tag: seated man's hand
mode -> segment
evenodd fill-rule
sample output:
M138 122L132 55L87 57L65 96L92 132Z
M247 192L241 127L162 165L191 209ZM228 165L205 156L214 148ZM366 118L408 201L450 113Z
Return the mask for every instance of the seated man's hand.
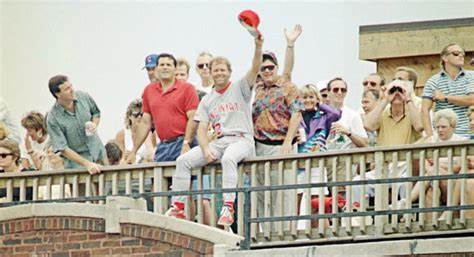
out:
M86 166L86 167L90 174L97 174L101 172L100 169L101 166L98 164L91 162L89 162Z
M132 152L130 152L127 155L126 159L125 157L125 163L128 164L134 164L136 161L136 153Z
M217 158L208 147L207 149L203 150L203 153L205 158L208 163L211 163L217 160Z

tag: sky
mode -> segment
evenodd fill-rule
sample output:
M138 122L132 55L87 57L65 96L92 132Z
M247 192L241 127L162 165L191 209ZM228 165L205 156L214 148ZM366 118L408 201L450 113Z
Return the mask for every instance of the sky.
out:
M143 67L145 56L151 53L167 52L187 59L192 65L190 81L197 81L198 77L194 68L197 55L203 51L227 57L232 63L234 81L242 77L250 67L254 43L247 31L238 23L237 16L240 11L250 9L258 13L261 21L260 28L265 38L264 49L274 51L282 62L286 44L283 29L299 24L303 25L303 32L295 46L295 64L292 81L299 86L339 76L345 78L349 85L349 92L345 103L352 108L358 108L362 92L361 81L368 74L376 70L376 63L359 60L359 26L368 25L470 17L474 17L474 1L260 1L81 1L59 0L42 1L0 0L0 94L7 103L17 123L25 113L31 110L47 112L55 102L47 87L49 78L58 74L68 75L75 89L88 92L96 101L102 112L102 121L99 127L99 134L104 142L112 139L123 126L124 113L129 102L140 96L148 81Z

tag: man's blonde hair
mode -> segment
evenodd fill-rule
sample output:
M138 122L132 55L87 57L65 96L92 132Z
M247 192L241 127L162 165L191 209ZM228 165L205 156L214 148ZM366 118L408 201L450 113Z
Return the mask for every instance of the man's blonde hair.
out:
M221 64L225 64L230 72L232 71L231 66L231 65L228 59L224 57L218 56L213 58L210 63L210 70L212 71L213 64L214 65Z

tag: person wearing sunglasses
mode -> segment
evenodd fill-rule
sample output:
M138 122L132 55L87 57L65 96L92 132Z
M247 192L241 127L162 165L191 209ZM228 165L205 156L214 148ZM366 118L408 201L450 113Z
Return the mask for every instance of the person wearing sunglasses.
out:
M327 150L330 151L353 148L360 147L366 147L368 144L368 136L364 128L360 113L344 105L344 101L348 91L347 83L340 77L332 78L328 83L328 88L330 105L334 108L342 111L342 117L336 122L332 123L330 133L326 142ZM328 180L332 182L335 175L338 181L345 181L345 167L339 164L337 169L333 172L332 168L328 169Z
M256 143L256 156L284 155L297 152L295 136L301 119L301 112L305 109L300 99L298 89L291 81L291 73L293 68L294 58L294 46L296 41L302 33L302 29L301 25L296 25L293 30L289 31L285 30L285 35L287 43L285 62L282 75L278 75L279 69L278 61L275 54L267 51L263 53L263 58L259 73L264 83L255 87L255 95L252 107L252 116L254 127L254 136ZM258 192L258 199L259 213L263 214L264 199L263 192ZM285 184L292 184L295 182L291 172L286 172L283 179ZM285 202L296 200L288 189L283 192ZM276 184L278 180L277 172L271 172L270 184ZM264 185L264 175L262 171L257 173L258 184ZM278 213L284 206L276 205L272 209L272 214ZM277 191L271 192L271 198L274 203L277 198ZM286 215L290 215L287 208L285 208ZM285 222L285 227L289 227L289 222Z
M9 139L0 141L0 174L5 173L18 173L24 171L23 167L20 164L20 149L18 143ZM20 195L20 188L13 188L13 201L19 201ZM0 188L0 202L6 202L6 188ZM32 200L32 188L27 186L26 195L26 200Z
M364 91L373 90L381 91L383 86L385 85L385 78L381 75L377 73L372 73L365 77L362 83L364 90Z
M408 81L396 80L389 84L384 92L384 95L375 108L367 114L364 120L365 127L370 131L377 131L378 136L377 141L377 146L389 146L411 144L419 139L423 130L421 119L420 110L414 103L412 97L408 90Z
M67 76L63 75L56 75L50 79L48 85L50 92L56 100L56 102L46 117L47 131L50 137L54 153L62 155L65 168L80 168L84 167L92 174L100 173L100 168L99 164L107 164L104 145L97 134L97 128L100 122L100 110L92 97L88 94L84 92L74 90L71 82Z
M199 95L201 96L200 99L206 94L210 93L211 92L214 85L214 82L210 73L210 61L212 60L213 56L211 53L207 52L201 52L198 56L196 62L196 70L200 78L200 80L196 83L194 83Z
M444 109L451 109L457 113L458 121L456 128L455 133L464 137L470 138L469 119L467 115L469 106L474 105L474 79L474 75L472 71L468 71L463 69L465 53L464 49L457 44L452 43L444 47L440 55L441 59L440 63L441 71L429 78L425 85L422 96L422 106L423 124L425 131L427 137L433 136L433 129L430 115L430 111L434 104L434 112Z
M142 122L142 118L143 114L142 109L142 99L134 99L128 106L125 115L125 128L119 131L116 136L116 140L117 144L123 152L123 157L121 161L124 162L126 161L133 148L133 140L137 135L137 128L139 123ZM153 162L154 150L157 144L156 139L154 132L150 131L143 145L139 149L136 155L136 163L146 163Z
M255 50L251 68L243 78L233 84L230 80L232 70L230 62L224 57L216 57L211 60L210 65L211 75L215 84L212 91L204 97L200 103L194 119L199 122L198 133L199 146L192 149L177 159L176 164L176 170L173 176L173 191L184 191L190 188L192 169L220 160L222 167L222 188L235 188L237 184L237 166L240 161L255 154L255 149L253 135L253 129L251 117L250 102L252 94L251 86L255 82L261 62L263 38L260 36L255 39ZM234 209L235 193L223 193L223 206L219 217L218 224L227 227L231 226L234 222ZM186 218L185 208L186 196L174 196L172 200L173 205L165 214L177 218ZM209 142L208 135L208 128L210 124L217 135L217 139Z
M145 66L141 69L146 69L147 71L147 73L150 83L156 82L157 80L157 78L155 72L156 72L155 69L157 65L157 61L158 55L156 54L149 54L145 59Z
M327 82L328 84L329 80L321 80L323 81L318 81L316 84L318 90L321 97L321 103L328 105L330 104L328 96Z

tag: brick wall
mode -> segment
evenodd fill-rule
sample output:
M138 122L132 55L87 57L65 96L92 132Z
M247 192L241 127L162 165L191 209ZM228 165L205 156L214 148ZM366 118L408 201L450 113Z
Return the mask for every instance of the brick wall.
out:
M101 219L73 217L43 217L14 220L0 223L0 256L23 257L77 257L100 256L144 256L148 257L181 256L185 257L198 256L212 256L213 250L213 244L196 238L158 228L134 224L121 224L121 232L116 234L105 233L105 221Z

